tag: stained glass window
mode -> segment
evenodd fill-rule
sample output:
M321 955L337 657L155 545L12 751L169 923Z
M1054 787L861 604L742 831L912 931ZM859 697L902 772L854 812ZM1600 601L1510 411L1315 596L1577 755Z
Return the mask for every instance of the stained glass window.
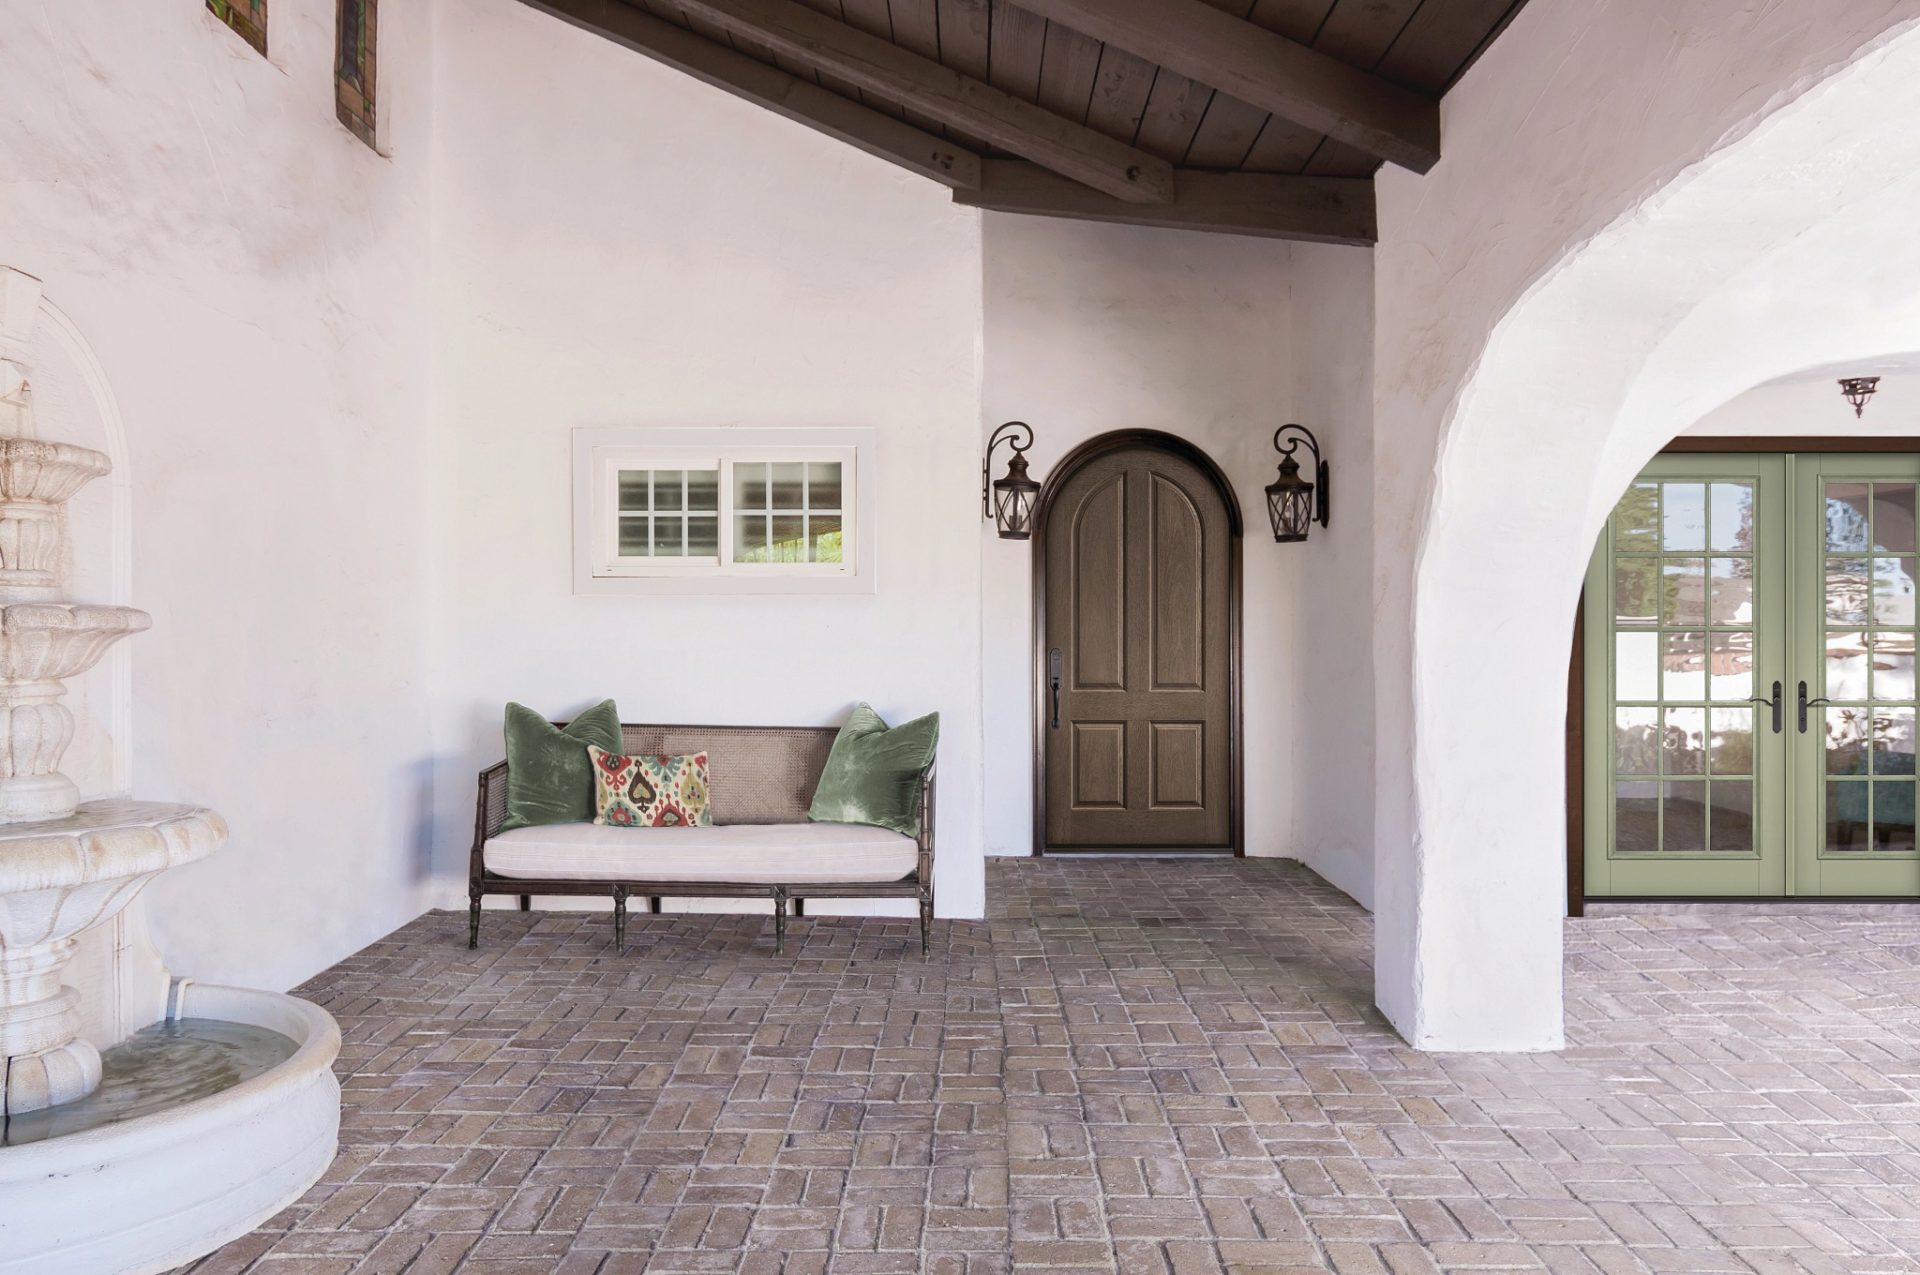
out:
M208 9L224 23L241 36L263 55L267 53L267 0L206 0Z
M376 90L377 0L337 0L337 52L335 68L336 115L339 121L369 146L375 146Z

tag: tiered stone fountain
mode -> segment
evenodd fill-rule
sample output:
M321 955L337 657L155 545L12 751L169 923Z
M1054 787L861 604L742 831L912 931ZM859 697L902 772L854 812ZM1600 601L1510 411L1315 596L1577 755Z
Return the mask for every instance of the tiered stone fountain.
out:
M218 813L195 806L123 799L80 802L78 788L57 769L75 729L63 682L90 669L116 641L150 627L150 616L130 607L75 603L62 596L68 545L66 503L88 482L110 471L106 454L36 435L27 340L41 297L37 280L0 266L0 1272L129 1272L167 1269L248 1230L303 1192L330 1161L337 1141L338 1088L329 1068L340 1044L336 1025L318 1008L286 996L170 978L151 951L115 944L111 987L161 1020L101 1050L85 1033L103 1021L63 979L84 933L111 923L161 871L204 858L224 844L227 829Z

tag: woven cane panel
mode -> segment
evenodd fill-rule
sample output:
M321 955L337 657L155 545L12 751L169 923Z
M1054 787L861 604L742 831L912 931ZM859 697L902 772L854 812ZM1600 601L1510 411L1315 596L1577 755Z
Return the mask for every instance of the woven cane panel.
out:
M673 755L708 752L713 821L717 824L766 824L803 822L838 729L832 728L719 726L715 727L622 725L625 752Z
M485 793L485 827L489 836L498 831L504 823L506 815L507 793L507 770L503 765L486 773L483 782Z

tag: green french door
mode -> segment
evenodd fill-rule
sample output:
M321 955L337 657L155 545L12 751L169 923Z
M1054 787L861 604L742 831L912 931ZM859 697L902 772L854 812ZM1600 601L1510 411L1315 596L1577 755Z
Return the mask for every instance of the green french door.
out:
M1587 574L1585 599L1585 889L1588 896L1920 896L1920 856L1915 835L1916 482L1920 480L1920 455L1702 455L1661 456L1633 483L1611 515Z

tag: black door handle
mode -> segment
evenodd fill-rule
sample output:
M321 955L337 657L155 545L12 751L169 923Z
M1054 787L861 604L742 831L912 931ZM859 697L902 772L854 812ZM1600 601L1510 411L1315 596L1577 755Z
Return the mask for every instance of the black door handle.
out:
M1063 654L1060 648L1053 648L1049 654L1049 681L1051 697L1051 712L1050 729L1060 729L1060 698L1063 669Z
M1755 697L1750 699L1749 703L1771 706L1771 727L1773 733L1780 734L1783 728L1783 687L1781 681L1775 680L1772 685L1771 699ZM1802 682L1802 692L1804 696L1805 684ZM1804 731L1804 708L1802 730Z
M1803 680L1798 683L1798 733L1806 733L1808 726L1808 710L1812 707L1831 704L1832 700L1825 698L1808 699L1808 684Z

